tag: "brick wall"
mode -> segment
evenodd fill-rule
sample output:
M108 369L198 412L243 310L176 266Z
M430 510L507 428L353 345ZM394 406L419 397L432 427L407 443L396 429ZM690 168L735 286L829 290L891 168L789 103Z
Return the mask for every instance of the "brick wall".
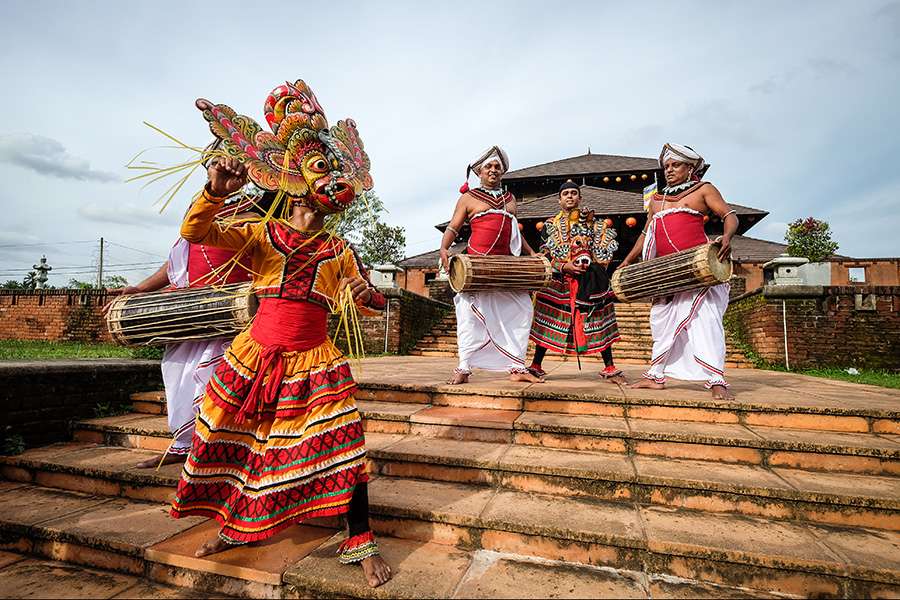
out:
M3 416L2 437L21 436L29 448L69 439L69 423L73 420L94 417L97 406L101 404L128 404L131 392L158 390L162 387L159 361L115 360L81 360L76 361L10 362L0 363L0 412Z
M70 290L60 289L34 291L0 290L0 339L63 341L110 342L101 309L116 294L105 290Z
M900 369L900 286L835 286L825 287L803 286L773 286L732 302L726 314L726 327L733 336L761 359L777 365L785 366L785 321L787 326L787 353L791 368L836 367L855 367Z

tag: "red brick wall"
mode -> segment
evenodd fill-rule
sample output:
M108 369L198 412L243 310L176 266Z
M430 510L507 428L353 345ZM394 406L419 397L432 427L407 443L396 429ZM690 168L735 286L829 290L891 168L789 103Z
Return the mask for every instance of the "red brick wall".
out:
M0 290L0 339L15 339L26 340L110 342L101 309L114 295L105 290L56 290L34 291Z
M787 324L787 350L791 368L836 367L854 367L900 369L900 286L834 286L822 288L821 295L806 297L774 297L757 293L731 303L726 316L726 327L733 336L764 360L777 365L785 365L784 325Z

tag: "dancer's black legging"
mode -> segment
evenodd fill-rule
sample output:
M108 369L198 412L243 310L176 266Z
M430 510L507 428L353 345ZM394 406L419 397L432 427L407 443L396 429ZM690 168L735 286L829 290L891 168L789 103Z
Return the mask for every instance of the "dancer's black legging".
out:
M535 351L532 364L540 367L548 349L537 344ZM612 347L610 346L601 352L604 362L607 367L613 364Z
M367 483L358 483L355 487L348 509L347 518L349 533L349 538L370 531L369 518L369 509L367 489Z

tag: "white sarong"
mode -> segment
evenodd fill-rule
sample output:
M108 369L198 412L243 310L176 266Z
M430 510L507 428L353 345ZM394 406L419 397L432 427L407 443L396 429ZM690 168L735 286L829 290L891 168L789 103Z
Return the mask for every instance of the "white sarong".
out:
M525 359L533 315L533 304L530 292L512 291L459 293L454 298L457 327L457 339L459 359L458 370L468 373L474 368L494 371L525 372ZM510 254L518 257L521 253L522 241L517 219L505 211L492 210L487 212L502 212L512 219L510 242Z
M724 334L723 317L729 303L730 284L724 283L707 288L676 294L667 303L663 297L652 304L650 315L650 321L653 343L650 368L643 376L663 384L667 376L687 381L704 381L707 388L717 385L727 386L724 374L726 348ZM656 223L665 213L677 210L687 210L678 208L656 214L648 227L643 252L643 260L655 258L656 251L654 241Z
M220 339L191 341L167 345L161 363L161 367L166 396L168 425L173 437L173 443L168 452L175 454L186 454L190 451L197 411L204 395L206 386L216 367L223 358L225 349L230 341L229 337ZM187 266L188 262L189 243L183 239L179 239L173 246L169 254L167 273L170 283L177 288L187 287L189 283Z

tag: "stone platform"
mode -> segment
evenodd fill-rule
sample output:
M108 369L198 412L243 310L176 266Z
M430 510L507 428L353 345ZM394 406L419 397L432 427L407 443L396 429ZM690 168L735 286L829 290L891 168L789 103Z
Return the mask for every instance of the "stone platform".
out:
M256 548L240 548L200 560L190 556L195 546L215 528L199 519L171 520L164 512L181 468L135 470L132 465L168 445L163 397L159 391L133 395L133 414L76 422L71 441L0 459L0 547L210 593L252 597L647 597L898 596L900 582L900 391L773 372L742 370L729 374L737 401L713 401L700 384L673 382L665 392L623 389L596 378L597 365L547 361L547 384L510 383L502 374L476 372L470 384L452 387L443 383L455 364L442 356L369 358L354 367L369 448L372 523L397 578L377 591L364 586L359 568L339 565L333 553L342 536L335 521L305 524ZM625 369L630 380L639 377L639 367Z

